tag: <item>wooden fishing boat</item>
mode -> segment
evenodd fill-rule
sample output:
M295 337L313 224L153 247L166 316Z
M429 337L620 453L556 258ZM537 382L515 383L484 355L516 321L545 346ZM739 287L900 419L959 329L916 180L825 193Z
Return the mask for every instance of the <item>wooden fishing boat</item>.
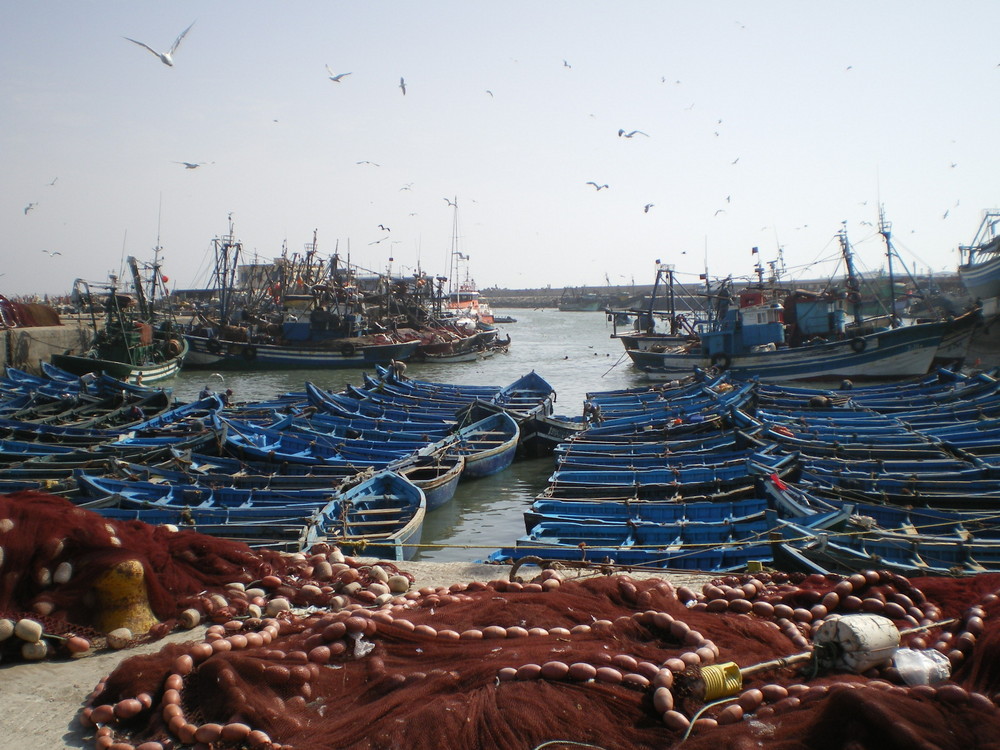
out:
M95 507L111 505L130 507L149 507L166 506L178 508L241 509L252 515L258 508L271 513L276 507L281 510L315 508L325 505L336 492L331 487L285 487L277 489L218 487L186 483L178 484L137 480L128 480L94 476L82 471L76 471L75 476L82 494L93 500L78 503L87 507Z
M585 497L614 497L648 499L676 497L680 498L694 494L702 494L742 485L753 485L758 476L776 473L780 476L789 476L798 469L797 454L777 455L761 451L744 460L733 463L674 466L668 469L612 470L595 471L557 470L549 478L549 485L544 494L548 497L580 498Z
M737 520L763 519L765 510L770 506L766 497L751 497L745 499L722 501L691 501L677 502L590 500L537 499L524 514L525 530L530 533L535 525L543 521L570 521L580 523L601 523L610 521L615 523L640 522L674 524L697 523L711 523L720 524Z
M534 526L529 534L518 538L513 548L500 548L487 558L487 562L512 562L529 556L547 561L575 561L710 572L724 572L744 570L750 560L769 565L774 558L767 534L775 521L771 518L752 517L748 519L726 519L722 521L663 523L628 520L624 523L608 521L596 523L558 521L541 521ZM823 510L811 513L800 519L799 528L809 529L811 533L843 522L847 516L845 510Z
M341 491L313 518L303 538L301 548L308 549L320 542L336 545L353 554L399 561L412 559L420 542L426 509L426 498L420 488L395 472L381 471Z
M226 450L239 458L271 463L321 464L328 468L335 466L347 473L357 472L371 467L384 468L404 455L411 454L412 450L401 452L352 451L344 441L301 433L297 434L289 431L271 430L250 423L222 420L228 427L225 442Z
M463 474L466 460L464 456L446 455L442 452L431 455L413 457L390 465L389 468L419 487L424 492L427 512L435 510L453 499L460 479Z
M507 468L515 458L519 435L518 423L507 412L501 412L459 428L455 433L438 444L445 447L445 455L464 458L465 462L462 474L463 478L479 478L495 474Z

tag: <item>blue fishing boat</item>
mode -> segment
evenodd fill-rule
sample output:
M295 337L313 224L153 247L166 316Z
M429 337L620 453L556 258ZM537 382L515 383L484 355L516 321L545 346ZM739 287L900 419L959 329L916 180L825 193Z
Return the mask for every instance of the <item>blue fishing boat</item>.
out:
M353 451L343 441L310 434L267 429L250 423L222 420L228 427L225 439L226 450L235 456L249 460L272 463L320 464L327 468L338 467L346 474L357 472L369 467L384 468L412 451L399 452Z
M524 514L525 529L529 534L537 524L544 521L558 521L582 523L615 523L640 522L671 524L702 523L720 524L740 520L750 520L763 519L769 504L766 497L751 497L739 500L723 501L697 501L677 502L597 500L536 499Z
M412 559L420 542L426 509L426 500L422 489L395 472L383 471L366 478L339 493L313 518L304 537L302 547L307 550L315 544L323 542L334 545L359 556L376 557L397 561Z
M465 458L465 464L462 473L463 478L479 478L498 473L508 467L514 460L518 444L519 428L515 419L505 412L501 412L459 428L453 435L438 444L445 447L445 455Z
M754 485L758 476L775 473L781 476L790 476L797 468L797 455L793 453L785 455L774 455L768 450L763 450L744 460L733 463L674 466L668 469L610 470L593 471L557 470L549 478L549 485L544 492L544 496L576 499L587 497L652 499L659 498L680 498L695 494L704 494L738 486Z
M448 455L440 451L435 454L416 456L389 465L389 469L399 474L420 488L424 493L426 501L426 511L431 512L453 499L459 482L463 474L466 460L464 456Z
M695 368L725 370L738 377L756 376L766 381L811 380L838 377L881 379L920 376L930 371L946 336L957 337L948 345L950 357L960 337L968 349L967 327L976 324L972 319L955 322L939 320L901 326L893 314L882 319L862 319L860 286L845 231L838 234L848 273L845 291L814 294L797 291L787 294L763 283L763 266L758 263L759 283L735 293L728 279L713 295L716 302L711 322L699 334L683 342L669 342L657 347L625 349L635 366L653 379L674 379L690 374ZM848 322L849 311L853 313L853 322ZM893 255L889 252L890 274Z
M177 484L94 476L77 470L74 474L82 495L93 499L79 503L88 507L114 506L135 507L159 507L219 509L241 509L252 515L254 510L273 508L304 510L325 505L337 491L331 487L285 487L278 489L218 487L185 483Z

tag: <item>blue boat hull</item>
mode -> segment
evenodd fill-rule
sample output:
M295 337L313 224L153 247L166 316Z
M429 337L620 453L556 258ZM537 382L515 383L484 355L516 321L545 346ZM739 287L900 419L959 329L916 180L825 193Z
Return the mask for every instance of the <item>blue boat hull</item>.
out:
M724 357L717 355L714 361L702 353L660 352L633 350L627 352L636 367L655 379L676 379L689 375L697 368L722 367L737 377L757 377L766 381L807 380L844 377L859 378L897 378L926 374L931 367L947 329L945 322L900 327L846 340L766 351L737 353Z

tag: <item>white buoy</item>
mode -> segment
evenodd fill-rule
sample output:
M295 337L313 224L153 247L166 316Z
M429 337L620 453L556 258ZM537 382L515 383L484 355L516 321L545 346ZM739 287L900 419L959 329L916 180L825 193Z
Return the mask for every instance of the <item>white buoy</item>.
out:
M817 660L820 666L827 669L845 669L859 674L892 659L900 644L900 634L893 621L881 615L869 614L853 614L849 615L833 615L827 618L814 635L813 640Z

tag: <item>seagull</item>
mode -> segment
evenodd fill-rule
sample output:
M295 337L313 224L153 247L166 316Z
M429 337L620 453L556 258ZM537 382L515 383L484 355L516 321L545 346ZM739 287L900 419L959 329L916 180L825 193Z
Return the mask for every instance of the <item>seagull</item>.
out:
M381 224L379 224L378 227L384 231L386 232L390 232L392 230L391 229Z
M494 95L492 91L490 90L486 90L486 93L490 95L492 99L493 97L494 99Z
M563 66L567 68L571 68L572 67L564 58L563 62Z
M168 52L158 52L144 43L127 37L122 37L127 40L136 44L146 49L159 58L167 66L173 66L173 56L183 39L194 25L193 21L176 39Z
M741 157L738 157L730 163L733 165L737 164L740 158Z
M342 73L338 74L334 74L328 65L325 65L327 71L329 79L334 82L340 82L345 77L352 74L351 72Z
M54 186L58 178L59 177L55 177L51 182L46 185L48 186Z
M607 184L600 185L593 181L588 181L588 182L584 184L588 184L594 186L597 191L599 191L604 188L608 188L610 186Z
M624 129L619 129L618 133L619 137L623 136L627 138L631 138L638 134L648 137L648 134L641 131L635 130L628 132L624 131Z
M953 168L957 167L957 163L952 163L951 162L950 167Z
M648 213L649 209L655 205L651 203L645 205L643 211L644 209L644 213Z
M721 209L721 208L716 210L714 215L718 216L717 215L725 212L725 209Z
M362 160L355 163L359 165L362 164L369 164L373 166L379 167L381 165L380 164L372 162L368 160Z
M457 204L446 197L444 199L447 203L448 205L453 207L457 207Z
M400 191L405 190L411 190L411 189L413 182L405 184L402 188L401 186Z
M947 219L949 215L950 211L950 209L949 209L945 211L942 217L942 219Z
M37 202L30 202L24 209L24 214L27 215L29 211L33 210L37 205Z
M185 165L185 169L191 170L195 169L204 164L205 163L195 163L180 161L174 161L174 163Z
M225 383L225 379L223 375L219 373L212 373L211 377L218 377L223 384Z
M400 78L399 86L401 90L403 95L405 96L406 92L406 88L405 81L403 77Z
M59 251L50 251L42 250L42 252L47 254L51 257L57 256L63 254Z

